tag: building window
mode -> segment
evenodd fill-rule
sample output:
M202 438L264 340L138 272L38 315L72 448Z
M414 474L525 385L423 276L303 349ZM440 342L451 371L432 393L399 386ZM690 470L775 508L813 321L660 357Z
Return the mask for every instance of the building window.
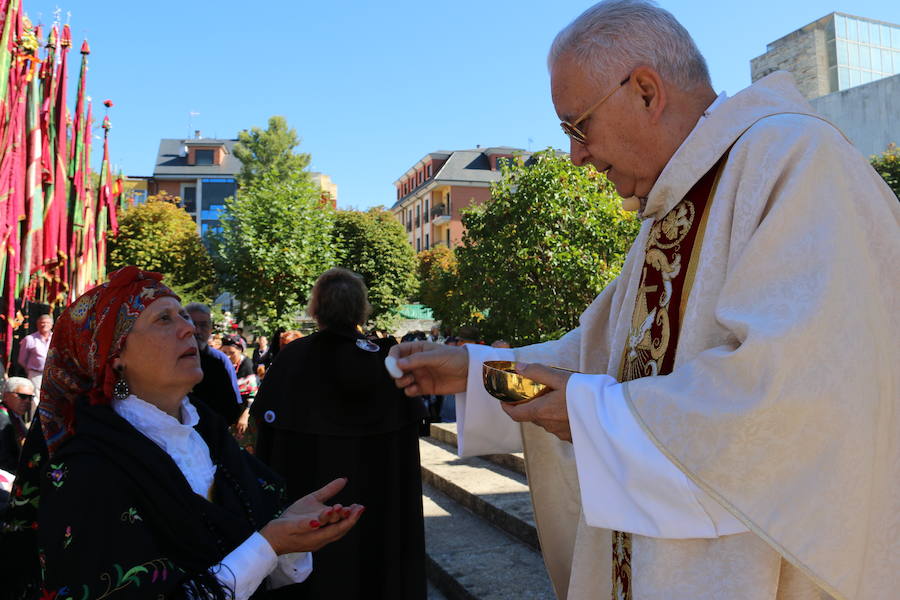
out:
M220 217L220 213L224 212L226 198L235 197L237 186L233 179L202 179L202 185L201 216L202 220L211 222L218 221Z
M430 235L431 234L427 233L425 235L425 248L426 250L430 248Z
M419 252L421 251L421 240L422 239L418 238L416 240L416 251Z
M183 189L182 205L185 211L192 215L196 212L196 186L184 186Z
M195 165L214 165L214 157L215 151L208 149L196 149L195 152Z
M449 226L446 231L446 244L449 249L450 246L450 231Z
M425 200L424 213L424 220L426 223L431 221L430 220L429 203L430 203L428 199ZM426 242L426 246L427 248L427 244Z
M452 211L451 198L450 192L446 192L446 199L447 213L448 215L452 215Z
M430 178L432 177L432 165L429 163L427 166L427 177Z

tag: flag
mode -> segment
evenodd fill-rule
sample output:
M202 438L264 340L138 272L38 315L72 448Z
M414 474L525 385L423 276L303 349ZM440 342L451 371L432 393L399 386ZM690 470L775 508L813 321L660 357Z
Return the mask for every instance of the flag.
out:
M85 186L83 166L85 136L89 134L85 118L87 59L90 52L86 39L80 50L82 56L76 100L75 118L72 127L72 136L69 156L68 175L70 181L68 207L68 265L69 281L68 302L73 301L79 294L84 284L82 277L84 273L82 268L85 230Z
M26 218L24 234L19 295L25 294L28 299L34 300L34 286L31 285L34 275L40 271L43 263L42 251L43 247L41 235L43 226L44 210L44 201L42 185L42 156L44 141L41 126L41 83L35 69L39 62L37 56L37 41L40 37L40 26L31 32L35 42L35 47L30 49L35 53L30 58L31 65L28 74L27 110L26 117L27 139L27 161L25 186L26 204Z
M67 205L68 201L67 156L67 110L66 106L67 82L67 58L71 42L70 26L64 25L59 42L59 63L57 71L53 114L55 135L54 162L54 186L53 209L55 213L55 223L57 228L56 243L57 262L53 274L52 284L50 289L49 300L53 305L64 298L68 284L66 264L68 241Z
M9 252L10 223L15 221L15 210L11 197L11 141L12 129L10 122L14 111L10 106L14 104L13 93L10 89L10 83L14 76L12 69L12 61L14 53L15 30L18 13L18 0L6 0L2 14L2 34L0 34L0 290L5 290L7 276Z
M116 209L110 183L111 177L109 159L108 136L111 125L108 116L103 119L102 127L104 131L103 156L100 171L100 176L97 207L97 235L96 239L97 249L97 264L98 280L104 279L106 274L107 230L112 229L114 236L117 231Z
M58 71L57 59L59 46L59 35L58 28L55 24L50 31L46 45L47 53L41 69L43 98L41 110L41 125L43 133L42 162L42 173L44 201L44 225L42 233L43 248L41 253L43 259L42 286L39 292L39 300L45 303L51 302L50 291L53 276L59 261L59 214L54 201L56 136L55 105L58 81L57 77Z
M81 158L81 168L83 196L83 227L81 243L79 267L80 271L79 286L74 295L75 299L96 283L97 270L96 265L96 221L94 192L90 166L92 135L92 103L88 100L86 117L84 127L85 132L83 152Z

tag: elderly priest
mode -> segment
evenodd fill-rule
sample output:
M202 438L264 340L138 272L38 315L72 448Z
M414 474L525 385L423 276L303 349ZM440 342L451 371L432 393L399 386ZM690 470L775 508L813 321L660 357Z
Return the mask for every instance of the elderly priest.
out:
M603 171L644 222L619 275L582 314L579 327L555 341L509 350L469 345L460 349L414 341L391 350L404 374L397 382L410 395L456 393L462 455L524 450L542 549L559 599L709 600L890 599L900 595L900 341L900 206L896 197L838 129L814 113L786 73L774 73L732 97L712 91L706 64L688 33L669 13L641 0L609 0L593 6L556 36L549 57L553 103L571 140L571 161ZM486 360L515 360L523 374L555 390L524 405L502 406L483 391L480 364ZM549 366L579 371L574 376Z

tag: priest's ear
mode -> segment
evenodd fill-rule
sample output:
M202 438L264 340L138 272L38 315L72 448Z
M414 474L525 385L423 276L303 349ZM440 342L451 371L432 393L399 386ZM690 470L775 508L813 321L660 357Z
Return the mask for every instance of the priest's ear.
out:
M665 82L656 70L648 66L639 66L632 71L629 83L633 91L637 93L643 103L643 107L650 122L655 124L660 120L668 99Z

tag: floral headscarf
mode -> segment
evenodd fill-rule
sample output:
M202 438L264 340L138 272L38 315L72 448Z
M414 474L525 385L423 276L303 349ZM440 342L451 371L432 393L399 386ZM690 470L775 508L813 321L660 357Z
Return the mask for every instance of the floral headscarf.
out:
M56 323L46 362L41 391L41 401L38 409L48 450L52 455L59 445L74 433L74 419L76 403L87 400L92 404L106 404L111 401L116 378L112 363L121 352L128 335L141 312L157 299L168 296L180 299L171 289L161 283L162 275L127 266L110 274L109 281L86 292L64 311Z

